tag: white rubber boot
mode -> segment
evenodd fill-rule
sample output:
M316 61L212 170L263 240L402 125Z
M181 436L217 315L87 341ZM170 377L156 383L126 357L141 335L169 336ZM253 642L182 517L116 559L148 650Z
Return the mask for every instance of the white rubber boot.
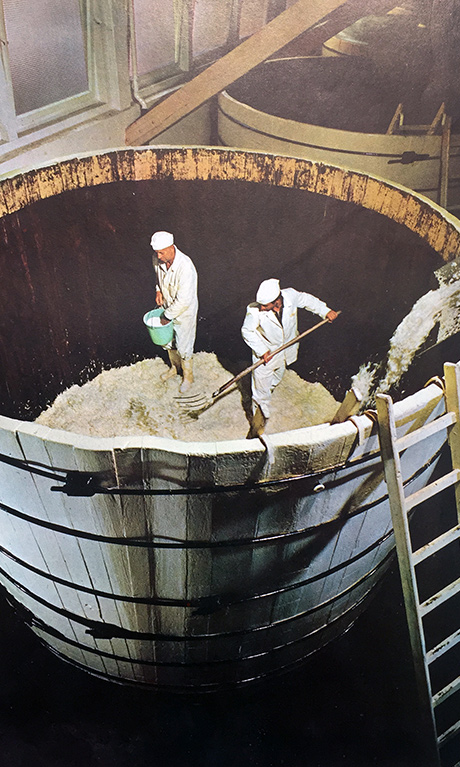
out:
M183 379L179 389L182 394L189 390L194 381L193 374L193 362L192 358L186 360L182 358L182 365Z
M181 370L181 358L179 354L176 350L168 350L168 354L171 365L169 369L159 377L164 382L179 374Z

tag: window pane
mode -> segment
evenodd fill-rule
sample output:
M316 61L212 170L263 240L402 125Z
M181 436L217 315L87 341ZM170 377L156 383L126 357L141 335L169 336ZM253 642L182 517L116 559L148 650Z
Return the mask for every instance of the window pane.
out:
M230 0L196 0L194 15L193 34L193 57L198 56L205 52L213 50L225 44L228 38L231 6Z
M134 0L134 16L138 73L140 75L146 74L155 70L174 63L175 59L174 5L172 0Z
M79 0L7 0L3 0L8 43L10 66L16 108L18 115L88 90L88 82L84 43Z
M251 35L260 29L265 23L267 10L268 0L243 0L240 16L239 35L241 39Z

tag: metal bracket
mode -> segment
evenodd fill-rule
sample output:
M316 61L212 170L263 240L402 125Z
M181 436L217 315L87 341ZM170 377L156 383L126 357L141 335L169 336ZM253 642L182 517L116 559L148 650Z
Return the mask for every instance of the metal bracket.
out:
M50 491L58 492L62 492L68 496L79 496L90 497L101 490L100 484L96 477L92 474L75 471L69 471L67 473L62 486L52 486Z
M401 158L389 160L387 164L397 164L408 165L419 161L431 159L429 154L420 154L413 151L406 151L402 153Z

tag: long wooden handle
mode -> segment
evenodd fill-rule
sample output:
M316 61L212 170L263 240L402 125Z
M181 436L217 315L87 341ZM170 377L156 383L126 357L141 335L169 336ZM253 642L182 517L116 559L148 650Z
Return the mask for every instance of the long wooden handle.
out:
M265 364L263 358L262 358L245 369L233 378L221 386L212 396L214 398L218 396L235 383L261 365ZM302 338L311 333L323 325L330 322L328 319L324 319L312 327L301 333L272 352L272 357L301 340ZM338 310L337 313L338 316L342 311Z

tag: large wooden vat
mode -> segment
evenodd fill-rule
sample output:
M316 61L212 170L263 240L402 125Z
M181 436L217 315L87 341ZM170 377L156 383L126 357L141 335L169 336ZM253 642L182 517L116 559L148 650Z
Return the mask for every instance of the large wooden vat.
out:
M428 135L427 131L386 134L399 103L403 104L405 125L431 125L442 100L425 103L423 80L415 83L395 74L391 77L370 60L349 56L342 58L317 57L286 58L267 61L220 93L218 99L218 135L222 145L260 151L277 152L347 167L401 184L437 202L439 198L442 135ZM460 175L460 136L454 131L451 137L449 175L450 187L449 204L457 203L457 180Z
M28 625L58 655L90 672L112 680L162 688L208 690L247 682L293 665L347 629L364 608L388 564L394 543L373 414L332 426L328 424L270 436L270 453L256 440L186 443L151 437L100 439L49 429L31 421L59 391L107 367L152 355L152 348L142 326L142 313L151 306L153 291L149 243L151 232L160 226L175 231L178 244L194 258L200 277L200 317L198 346L238 361L246 354L238 335L245 308L261 278L277 274L285 282L316 293L343 312L333 343L317 338L299 362L299 373L321 379L340 397L359 365L380 351L416 299L430 288L433 270L457 255L460 241L456 220L406 191L357 173L305 160L207 148L146 148L71 159L2 181L0 189L3 324L0 342L4 373L0 386L0 582ZM443 411L442 390L434 383L395 404L401 434ZM434 469L444 433L404 452L403 479L414 490L423 485Z
M358 20L323 43L322 48L322 55L329 56L359 56L380 59L385 49L387 58L393 60L387 62L386 68L398 66L401 70L401 65L411 66L410 60L417 59L417 65L432 54L429 48L429 23L421 8L411 8L396 7L385 15L369 15Z

